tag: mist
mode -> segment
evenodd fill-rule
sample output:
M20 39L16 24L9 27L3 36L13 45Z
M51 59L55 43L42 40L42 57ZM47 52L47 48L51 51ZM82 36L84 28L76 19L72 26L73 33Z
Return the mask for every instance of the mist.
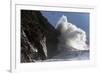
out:
M68 21L67 16L62 15L58 22L57 23L55 28L60 32L60 36L58 38L59 42L58 45L58 49L61 50L64 48L64 49L71 50L89 50L89 48L87 44L86 43L87 39L86 38L86 32L80 28L73 24L69 22Z

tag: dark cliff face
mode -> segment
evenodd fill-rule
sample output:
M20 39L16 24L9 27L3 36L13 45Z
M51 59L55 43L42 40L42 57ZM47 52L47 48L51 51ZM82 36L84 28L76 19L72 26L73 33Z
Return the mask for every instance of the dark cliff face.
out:
M34 62L40 60L44 60L50 58L52 58L55 54L57 51L57 44L58 40L57 39L58 33L55 29L47 20L44 16L42 16L41 12L37 11L27 10L21 10L21 62Z

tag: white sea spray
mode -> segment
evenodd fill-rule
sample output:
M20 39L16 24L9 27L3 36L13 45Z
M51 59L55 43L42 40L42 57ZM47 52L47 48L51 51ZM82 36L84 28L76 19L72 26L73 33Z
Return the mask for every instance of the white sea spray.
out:
M62 48L66 48L70 50L88 50L89 49L86 43L86 32L80 28L79 28L75 25L69 22L68 21L66 16L62 15L62 16L57 23L55 28L60 32L60 36L57 38L59 39L58 48L60 50L62 50Z

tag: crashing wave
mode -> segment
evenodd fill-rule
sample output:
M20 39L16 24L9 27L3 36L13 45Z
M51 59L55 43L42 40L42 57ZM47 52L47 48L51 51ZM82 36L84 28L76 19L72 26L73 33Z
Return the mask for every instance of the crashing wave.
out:
M87 44L86 43L86 35L85 31L80 28L79 28L75 25L71 23L68 22L67 17L63 15L59 20L57 23L55 28L60 32L60 35L58 39L59 39L58 48L60 50L62 50L62 48L67 48L69 50L88 50L89 49Z

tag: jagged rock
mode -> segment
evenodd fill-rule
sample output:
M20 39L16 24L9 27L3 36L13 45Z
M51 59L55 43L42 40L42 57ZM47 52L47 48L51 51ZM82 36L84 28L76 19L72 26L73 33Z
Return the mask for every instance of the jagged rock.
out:
M48 58L51 58L57 51L57 44L58 40L57 39L58 33L55 29L47 20L44 16L42 16L41 12L37 11L27 10L21 10L21 62L34 62L38 60L44 60Z

